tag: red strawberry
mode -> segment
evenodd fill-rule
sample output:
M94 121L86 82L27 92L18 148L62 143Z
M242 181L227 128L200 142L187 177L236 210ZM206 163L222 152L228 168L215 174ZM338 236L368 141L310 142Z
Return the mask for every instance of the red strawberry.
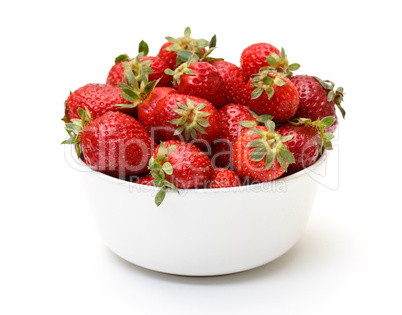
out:
M168 64L163 60L160 58L156 56L145 56L140 59L140 63L146 63L147 61L150 62L149 66L152 70L152 71L149 75L149 81L152 81L160 79L158 83L157 82L157 86L164 87L171 87L172 85L171 77L169 75L165 74L165 70L169 68Z
M267 63L266 57L271 55L271 53L276 53L274 54L280 55L279 50L274 46L270 44L266 43L257 43L249 46L243 50L241 54L240 65L243 71L247 78L249 78L254 74L258 73L262 67L266 67L270 65Z
M149 168L154 179L154 186L161 188L155 198L156 205L160 205L165 196L167 188L172 188L177 190L177 188L192 188L203 187L213 174L213 169L212 164L207 155L194 145L174 140L163 142L155 149L153 156L149 162Z
M106 81L106 84L117 86L119 82L120 83L124 83L125 82L124 69L123 61L116 61L118 57L117 57L114 64L109 71L108 74ZM126 61L130 59L125 60Z
M131 109L126 109L116 106L120 104L129 104L129 102L120 95L122 91L117 87L105 84L100 84L90 83L78 89L69 95L65 103L65 115L63 119L66 122L70 122L74 119L80 119L78 112L79 108L83 109L88 108L93 119L99 117L108 111L121 111L132 115L135 111Z
M167 87L155 87L144 100L137 105L138 120L144 127L148 132L151 132L151 127L155 125L154 110L159 100L160 100L166 96L173 93L177 93L177 90Z
M293 83L298 91L300 100L298 109L295 115L295 118L301 117L304 118L308 118L314 121L329 116L335 116L335 122L326 130L333 133L336 130L338 122L336 114L336 105L339 109L343 117L345 117L345 112L340 103L343 101L343 88L339 87L334 93L334 83L328 80L324 81L316 77L307 75L296 75L291 78L292 83Z
M107 78L106 83L112 85L118 85L118 83L126 83L125 72L125 68L124 63L127 62L128 63L127 67L132 71L137 81L139 81L143 78L141 76L144 71L148 74L148 81L160 80L159 81L156 86L164 87L168 87L172 86L171 78L169 75L165 74L165 70L169 68L165 61L158 57L152 56L143 56L143 53L140 53L135 59L131 59L126 55L120 55L115 59L115 63L110 70Z
M140 82L136 79L133 72L129 70L129 66L126 62L125 67L130 71L125 71L127 83L117 83L122 92L121 96L129 103L119 108L131 108L133 109L138 107L139 117L140 122L144 125L147 131L149 132L151 127L154 123L153 112L157 101L167 95L167 94L177 92L173 88L163 87L155 87L158 81L154 81L148 82L148 75L141 75Z
M153 186L154 178L152 175L148 174L148 175L143 176L134 181L134 183L143 185L152 186Z
M246 87L247 81L248 81L246 77L239 67L234 64L227 61L221 60L215 60L210 62L218 71L222 78L226 86L228 97L226 102L231 103L246 105L248 98Z
M173 85L178 88L179 93L183 94L196 96L207 100L217 107L221 106L227 103L227 95L226 86L217 69L208 62L199 61L193 62L190 60L177 68L173 74Z
M193 96L172 93L160 100L157 104L154 111L155 125L155 135L158 140L180 140L184 142L190 142L203 149L207 148L219 136L221 125L219 113L213 105L206 100Z
M297 90L293 83L281 73L267 69L251 77L247 85L248 92L250 96L248 103L250 109L260 115L265 114L272 115L275 122L284 122L290 120L296 113L299 103L299 95Z
M175 43L172 42L165 42L161 47L159 52L157 56L163 60L167 63L170 69L174 69L178 66L176 65L177 53L174 51L170 51L169 48L170 47ZM172 46L171 50L173 48Z
M78 146L77 155L82 151L86 163L93 169L115 177L124 178L127 176L141 174L147 172L148 161L152 154L155 144L153 140L143 127L132 117L122 113L110 111L92 121L91 120L89 111L80 110L81 121L75 120L74 123L66 123L66 130L70 133L71 138L63 143L74 143Z
M157 56L166 62L170 69L174 69L178 66L177 61L177 53L180 51L187 50L192 52L196 54L201 57L207 50L203 47L208 47L208 41L201 39L195 39L191 38L191 30L188 26L184 32L184 37L177 38L167 37L168 42L164 43L161 48Z
M207 188L225 188L232 187L241 186L242 184L240 177L233 171L225 168L216 168L213 173L207 185Z
M309 119L300 119L296 122L292 122L292 124L286 124L278 127L276 130L282 137L293 135L293 138L286 142L288 143L289 149L293 154L295 159L295 163L289 165L288 172L290 174L297 172L315 163L317 160L323 148L331 150L332 148L331 140L334 137L332 133L325 133L324 130L331 126L334 121L334 116L329 116L313 122Z
M248 131L241 134L236 141L234 145L233 156L234 166L235 170L243 180L261 182L274 180L284 174L289 164L294 162L294 158L288 147L286 142L292 138L291 136L283 137L275 131L275 124L270 120L266 122L266 126L257 126L252 128Z
M221 120L221 129L219 138L214 141L212 148L213 155L211 159L214 165L218 167L233 168L232 157L233 145L240 134L249 128L239 124L240 121L256 121L255 117L250 112L247 106L235 104L226 104L218 109Z

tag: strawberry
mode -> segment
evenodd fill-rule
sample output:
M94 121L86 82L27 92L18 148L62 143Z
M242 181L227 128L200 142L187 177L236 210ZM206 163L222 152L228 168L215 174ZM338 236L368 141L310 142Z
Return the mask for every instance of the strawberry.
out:
M270 68L266 69L262 68L262 71L257 74L252 75L246 87L250 96L248 103L250 109L260 115L265 114L272 115L275 122L285 122L291 119L296 113L299 103L299 95L297 89L290 80L286 77L284 73L280 73Z
M294 158L286 142L290 140L293 136L287 136L283 137L275 131L275 124L272 120L268 120L264 126L256 126L241 134L235 142L233 153L234 169L244 181L254 181L261 182L274 180L285 173L289 164L294 162Z
M157 56L166 62L169 68L173 70L181 63L180 60L177 64L177 53L180 51L186 50L196 54L201 57L207 50L203 47L208 47L208 41L203 39L195 39L191 38L191 30L188 26L184 32L184 37L177 38L167 37L168 42L164 43L161 48Z
M147 171L148 162L152 154L155 143L151 137L136 119L123 113L110 111L92 121L88 108L84 110L80 109L79 112L81 120L76 119L71 123L66 123L66 129L69 133L71 137L62 143L72 143L76 144L78 156L82 152L86 163L94 170L116 177L122 178L133 175L141 174Z
M157 56L149 56L145 55L149 49L140 48L140 52L136 58L129 58L129 56L125 54L116 57L115 63L110 70L107 77L106 83L112 85L118 85L118 83L126 83L125 72L129 69L133 72L137 81L141 81L144 71L148 76L149 81L159 80L156 86L167 87L172 86L171 77L165 74L165 70L169 68L166 62ZM143 40L139 45L147 45ZM126 61L128 65L124 66Z
M128 114L132 114L135 112L131 109L125 109L116 105L124 105L130 103L120 95L122 91L117 87L105 84L90 83L83 86L70 94L65 102L65 115L63 119L66 122L70 122L74 119L80 119L78 112L79 108L83 109L88 108L93 119L99 117L108 111L122 111Z
M134 74L130 69L130 65L126 62L124 63L125 69L125 81L128 83L117 83L122 92L121 96L126 100L127 104L120 106L121 109L133 109L139 107L140 116L141 116L140 120L146 127L147 132L154 122L153 117L153 112L156 102L161 98L170 93L176 91L172 88L164 87L155 87L158 81L153 81L149 82L148 75L144 72L141 73L141 77L138 82ZM154 89L156 93L153 93Z
M196 96L207 100L217 107L221 106L227 103L227 95L226 86L217 69L208 62L202 61L194 61L191 60L179 66L174 72L167 72L173 75L173 83L179 93L189 95Z
M194 145L174 140L163 142L156 148L152 157L149 161L149 170L154 179L153 185L161 188L155 198L155 202L159 207L165 196L167 188L175 189L180 188L192 188L203 187L213 174L213 169L212 164L207 155Z
M171 77L166 74L165 75L165 70L169 68L168 64L163 60L160 58L156 56L145 56L140 58L140 64L144 64L149 63L149 67L153 70L152 71L149 75L149 81L152 81L160 79L158 83L157 82L157 86L164 87L170 87L172 86Z
M227 103L228 97L225 83L218 71L210 62L221 59L208 57L216 47L216 35L214 35L208 44L210 48L200 57L191 51L185 50L179 51L177 54L177 59L184 62L174 70L168 69L164 72L173 76L173 86L182 94L196 96L207 100L217 107L221 106Z
M280 54L279 50L274 46L268 43L256 43L249 46L242 51L240 61L240 66L247 78L252 77L250 76L259 72L260 68L270 66L267 61L266 57L271 55L271 53Z
M289 149L293 154L295 159L295 163L289 165L288 172L290 174L297 172L315 163L322 152L322 148L330 150L332 149L331 139L333 139L334 135L323 131L333 124L334 120L334 116L329 116L313 122L309 119L299 119L278 127L276 130L282 137L293 135L292 139L287 142Z
M115 63L111 68L108 73L107 79L106 80L106 84L112 85L114 86L118 86L118 83L125 83L124 68L123 62L129 60L129 57L126 55L121 55L115 58ZM122 60L120 60L124 58L123 57L127 59Z
M345 116L345 111L340 104L343 100L343 88L339 86L335 92L334 89L334 83L327 80L324 81L316 77L307 75L296 75L291 78L292 83L293 83L298 91L300 100L298 109L295 115L295 118L301 117L310 119L313 121L329 116L335 117L335 121L326 131L331 132L335 132L338 122L336 114L336 105L344 118Z
M249 46L242 52L241 59L241 67L247 78L250 78L254 75L266 69L271 69L283 74L285 76L290 78L293 74L293 70L294 71L300 68L300 64L294 63L289 65L289 62L286 54L284 48L282 48L280 53L278 49L271 45L266 43L260 43Z
M240 68L234 64L224 60L215 60L210 62L218 71L222 78L225 84L227 92L227 103L232 103L246 105L248 98L246 86L248 80Z
M217 110L211 103L206 100L193 96L171 93L159 101L156 106L154 111L155 127L155 134L157 139L168 140L180 140L184 142L190 142L202 149L209 147L215 139L219 136L221 125L219 114Z
M255 121L255 118L249 110L247 106L236 104L227 104L217 109L221 119L221 129L219 137L213 143L212 150L213 154L211 159L214 165L218 167L233 168L232 156L233 146L237 138L241 133L250 127L245 127L239 124L240 121Z
M138 178L138 179L134 181L134 183L143 185L152 186L153 186L154 178L152 175L149 174L144 176Z
M240 177L233 171L225 168L215 168L213 173L208 183L207 184L206 188L225 188L232 187L241 186L242 184Z
M170 69L174 69L178 66L176 63L177 58L177 54L175 51L171 51L168 49L175 49L174 47L174 43L172 42L167 42L162 45L158 54L156 55L160 58L165 61Z
M144 127L148 132L151 132L151 127L155 125L154 110L159 100L160 100L169 94L177 93L177 90L169 87L155 87L148 95L144 100L137 105L137 110L138 120Z

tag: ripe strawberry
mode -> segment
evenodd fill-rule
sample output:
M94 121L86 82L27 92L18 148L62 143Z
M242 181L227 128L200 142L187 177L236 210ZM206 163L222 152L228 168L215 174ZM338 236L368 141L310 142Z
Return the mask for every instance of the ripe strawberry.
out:
M242 121L255 121L256 119L249 110L247 106L236 104L227 104L217 109L221 119L221 129L219 137L213 142L212 151L212 159L213 165L217 167L232 168L233 166L232 156L233 146L236 140L241 133L250 127L244 127L238 123Z
M233 156L235 170L243 180L250 181L256 181L261 182L274 180L286 172L289 164L294 162L293 154L289 150L288 146L286 142L292 138L292 136L282 137L279 133L275 132L275 125L273 121L268 120L265 126L257 126L252 128L248 131L241 134L236 141L234 145Z
M177 68L173 74L173 83L179 93L189 95L196 96L207 100L217 107L221 106L227 103L227 93L225 84L217 69L208 62L200 61L193 62L190 60Z
M160 100L157 104L154 111L155 125L155 135L157 140L178 140L192 143L202 149L207 148L219 136L221 125L219 113L213 105L206 100L193 96L172 93Z
M206 188L224 188L241 186L242 184L240 177L233 171L225 168L215 168L213 173L208 183L207 184Z
M152 71L149 75L149 81L159 80L159 81L156 86L165 87L171 87L172 85L171 77L169 75L165 74L165 70L169 68L168 64L163 60L160 58L156 56L145 56L140 59L140 64L143 64L149 62L149 66L152 70Z
M239 67L234 64L227 61L221 60L215 60L210 62L218 71L222 78L226 86L227 94L227 103L232 103L246 105L248 98L246 87L247 81L248 81L246 77Z
M134 183L143 185L152 186L153 186L154 178L152 175L149 174L144 176L138 178L138 179L134 181Z
M125 83L124 68L123 62L129 60L129 58L126 54L127 59L121 60L123 58L118 58L124 56L122 55L115 59L115 63L111 68L108 73L107 79L106 80L106 84L108 84L114 86L118 86L118 83Z
M294 63L289 65L289 62L286 54L284 48L281 48L281 52L279 53L278 49L271 45L266 43L259 43L250 46L245 49L242 53L241 58L241 66L244 73L249 78L263 70L270 69L285 74L283 75L290 78L293 74L292 72L300 68L300 64Z
M177 93L177 90L169 87L155 87L148 95L144 100L137 105L137 110L138 120L144 127L148 132L151 132L151 127L155 125L154 110L159 100L160 100L166 96L173 93Z
M164 87L168 87L172 86L171 78L169 75L165 74L165 70L169 68L165 61L155 56L145 56L141 52L137 57L132 59L125 55L120 55L115 59L115 63L110 70L107 77L106 83L112 85L118 85L118 83L126 83L125 72L129 69L132 71L137 81L140 81L142 78L142 73L145 72L148 76L149 81L159 80L156 86ZM125 66L125 62L129 63Z
M140 122L144 125L147 131L149 132L152 125L154 124L153 113L157 101L166 95L177 91L172 88L164 87L155 87L158 81L154 81L148 82L148 75L141 75L140 82L136 79L133 72L129 69L129 65L126 63L126 78L127 83L117 83L122 92L121 96L126 100L127 104L120 106L120 108L134 109L138 107L138 113Z
M135 112L131 109L127 109L117 106L120 104L129 104L129 102L120 95L122 91L117 87L105 84L100 84L90 83L81 87L69 95L65 103L65 115L63 119L66 122L70 122L74 119L80 119L78 112L79 108L83 109L88 108L93 119L99 117L108 111L121 111L131 115Z
M315 163L321 153L323 148L330 150L332 149L331 139L334 137L332 133L325 133L324 130L331 126L334 121L334 116L329 116L313 122L309 119L299 119L296 121L278 127L276 130L282 137L293 135L293 138L286 142L288 143L289 149L293 154L295 159L295 163L289 165L288 172L290 174L297 172Z
M71 138L63 143L73 143L77 145L77 155L82 151L85 161L92 169L115 177L124 178L127 176L141 174L147 172L148 161L152 154L155 144L153 140L143 127L134 118L123 113L110 111L91 121L89 110L80 110L81 120L74 120L74 123L66 123L66 130L70 133Z
M161 48L157 56L166 62L170 69L175 69L181 62L177 63L177 52L185 50L190 51L198 55L198 56L202 56L207 50L203 47L208 47L208 41L203 39L195 39L191 38L191 30L188 26L184 32L184 37L177 38L167 37L168 42L164 43Z
M289 79L285 77L283 73L279 73L269 69L265 69L251 77L246 87L250 96L248 103L250 109L260 115L265 114L272 115L275 122L285 122L291 119L296 113L299 103L299 95L297 89Z
M155 202L159 207L165 196L167 188L171 188L177 190L177 188L192 188L203 187L213 174L213 169L212 164L207 155L194 145L174 140L163 142L156 148L152 157L149 161L149 169L154 179L154 186L161 188L155 198Z
M328 80L324 81L316 77L307 75L296 75L291 78L292 83L293 83L298 91L300 100L298 109L295 115L295 118L308 118L314 121L329 116L335 116L335 122L326 130L329 132L335 132L338 122L336 114L336 105L339 109L343 117L345 117L345 111L340 104L343 100L343 88L339 87L334 92L334 83Z
M240 65L243 71L247 78L249 78L254 74L258 73L262 67L270 66L267 61L266 57L271 55L271 53L276 53L274 54L280 55L279 50L274 46L270 44L266 43L256 43L249 46L243 50L241 54Z

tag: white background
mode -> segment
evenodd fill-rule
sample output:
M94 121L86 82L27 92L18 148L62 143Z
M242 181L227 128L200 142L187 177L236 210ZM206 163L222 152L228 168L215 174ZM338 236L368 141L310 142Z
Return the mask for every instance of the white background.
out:
M0 8L1 44L1 143L0 282L0 314L287 314L401 314L402 273L401 244L402 239L400 141L401 94L400 89L401 35L402 24L396 1L246 1L230 2L206 1L71 1L39 1L2 1ZM179 37L187 25L191 27L195 38L209 38L217 33L218 49L213 53L239 65L240 52L250 44L263 41L285 48L291 62L299 62L302 66L298 72L330 79L345 89L346 120L341 121L332 162L332 174L321 188L307 228L298 244L282 257L260 268L229 276L206 278L179 277L152 272L123 261L105 248L96 231L89 207L76 173L65 161L64 148L60 143L66 136L62 123L63 103L70 92L89 82L104 82L115 57L121 53L136 54L139 41L143 39L149 43L151 55L157 53L166 36Z

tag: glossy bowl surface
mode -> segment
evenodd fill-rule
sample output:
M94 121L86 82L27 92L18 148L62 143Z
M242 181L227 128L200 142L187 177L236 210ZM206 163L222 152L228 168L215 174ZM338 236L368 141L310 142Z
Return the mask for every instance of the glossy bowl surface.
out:
M328 153L324 152L323 156L312 166L300 172L271 182L224 189L200 189L180 190L180 195L173 191L168 191L165 200L158 208L153 201L158 188L135 184L108 176L91 170L82 161L77 160L83 185L86 191L100 235L105 245L117 255L130 262L148 269L171 274L191 276L210 276L228 274L248 270L265 264L277 258L286 252L299 240L308 220L320 182L315 175L324 174Z

